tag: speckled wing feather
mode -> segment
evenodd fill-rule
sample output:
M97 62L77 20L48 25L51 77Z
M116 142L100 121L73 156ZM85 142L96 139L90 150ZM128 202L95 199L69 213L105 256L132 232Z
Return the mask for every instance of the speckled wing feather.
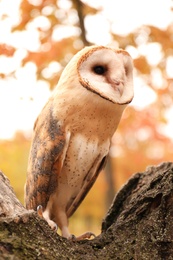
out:
M50 99L44 108L41 114L37 119L35 123L34 130L34 134L30 154L28 166L27 180L25 188L25 203L27 209L32 209L36 210L38 205L40 205L45 209L47 203L50 195L54 192L57 187L57 175L60 174L63 162L63 154L65 145L68 145L66 141L65 132L60 125L57 120L53 118L52 109Z
M68 217L72 216L87 194L95 182L101 170L104 169L105 166L107 161L107 156L103 157L100 155L98 155L90 169L85 177L83 181L83 184L80 191L74 199L75 200L71 201L69 207L67 207L67 215Z

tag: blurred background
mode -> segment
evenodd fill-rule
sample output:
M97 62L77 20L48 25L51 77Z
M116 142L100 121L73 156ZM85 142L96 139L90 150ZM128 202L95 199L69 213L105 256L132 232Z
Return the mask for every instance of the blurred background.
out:
M84 201L70 221L71 232L77 235L89 229L99 235L101 222L107 211L115 194L134 172L143 172L147 166L159 164L164 161L172 161L173 155L173 0L147 0L143 1L133 0L80 0L0 0L0 168L9 179L19 200L23 203L23 189L26 177L27 163L31 140L32 130L35 119L56 85L64 67L75 53L85 46L93 44L107 45L128 50L134 61L134 78L135 98L125 111L117 131L112 140L109 160L106 170L101 173L94 186Z

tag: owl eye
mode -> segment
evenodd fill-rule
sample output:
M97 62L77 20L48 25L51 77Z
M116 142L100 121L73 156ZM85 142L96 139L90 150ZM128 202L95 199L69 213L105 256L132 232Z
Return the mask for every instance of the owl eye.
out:
M101 66L97 66L93 67L93 71L97 74L99 75L103 75L105 73L106 69L105 67L100 65Z

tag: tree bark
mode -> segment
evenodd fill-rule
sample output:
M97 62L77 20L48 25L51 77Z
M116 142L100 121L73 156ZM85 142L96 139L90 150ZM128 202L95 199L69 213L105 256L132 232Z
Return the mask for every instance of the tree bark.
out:
M135 174L132 177L117 194L102 224L102 233L94 239L76 242L66 240L53 232L43 219L39 218L35 212L26 210L17 199L6 177L0 172L0 259L83 259L100 259L125 259L154 260L152 259L162 260L173 259L173 163L168 162L155 167L148 167L145 172Z
M105 204L106 210L109 208L112 201L114 197L115 193L114 176L114 172L112 162L112 160L109 154L105 169L104 170L106 183L108 188L106 193L105 200Z

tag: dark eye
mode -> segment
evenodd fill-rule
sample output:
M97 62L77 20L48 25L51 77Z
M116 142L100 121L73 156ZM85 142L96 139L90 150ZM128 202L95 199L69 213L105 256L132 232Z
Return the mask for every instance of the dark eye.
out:
M93 69L94 72L99 75L103 75L105 73L106 69L104 66L95 66Z

